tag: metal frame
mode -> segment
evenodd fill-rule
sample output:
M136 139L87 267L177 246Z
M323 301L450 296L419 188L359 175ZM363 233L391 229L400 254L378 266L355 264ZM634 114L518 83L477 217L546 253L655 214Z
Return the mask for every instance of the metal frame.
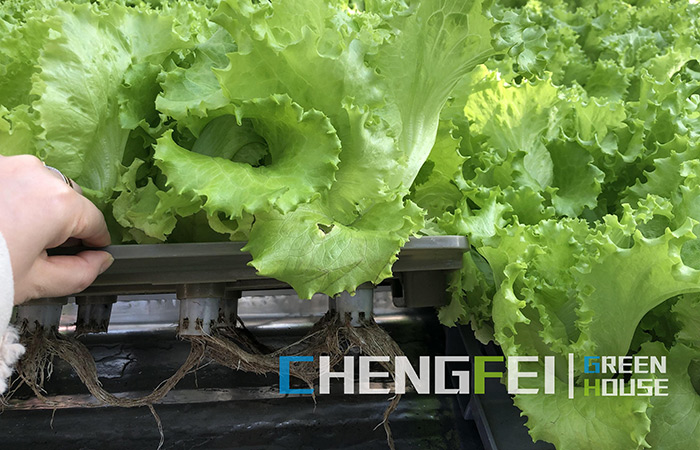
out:
M242 250L246 243L239 242L168 244L144 245L117 245L104 248L116 259L111 267L78 296L166 293L175 292L181 285L209 283L226 283L226 290L240 291L247 290L289 288L287 283L271 278L258 275L256 269L250 265L253 256ZM438 306L445 303L446 273L462 268L462 256L468 249L467 238L460 236L429 236L418 238L411 238L401 250L392 268L395 277L408 287L397 299L396 306ZM51 253L76 253L80 248L58 248Z
M526 419L515 406L512 398L508 393L505 386L498 380L493 379L488 381L486 394L474 394L472 385L469 394L457 394L458 405L464 421L474 421L485 450L556 450L552 444L541 441L533 442L525 425ZM483 345L476 338L469 325L462 325L446 329L446 354L454 356L501 356L500 348L493 344ZM505 371L504 363L500 370Z

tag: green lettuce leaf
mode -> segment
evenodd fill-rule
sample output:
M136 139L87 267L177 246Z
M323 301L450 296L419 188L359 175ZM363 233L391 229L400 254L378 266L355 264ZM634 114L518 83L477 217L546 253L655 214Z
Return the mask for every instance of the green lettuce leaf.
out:
M196 136L208 122L210 113L229 105L229 100L223 95L223 91L212 69L217 68L225 68L228 63L227 54L236 50L236 46L230 34L220 27L208 40L197 45L194 50L194 60L187 68L177 67L162 74L160 82L162 90L155 101L157 109L176 120L179 128L189 128Z
M173 190L163 191L154 183L153 179L138 172L146 172L147 167L143 160L136 159L121 175L121 182L115 190L121 193L111 204L112 214L118 223L124 227L123 239L127 241L135 241L141 243L152 243L163 242L174 229L179 217L187 217L201 210L201 202L194 198L179 194Z
M459 152L460 140L454 136L457 128L450 122L440 124L435 143L427 160L421 168L412 187L411 199L419 206L427 211L428 215L434 217L439 217L462 199L462 195L455 181L460 175L462 165L466 158Z
M656 396L651 399L652 408L650 410L651 428L647 440L653 449L666 450L689 448L693 447L700 439L700 394L694 384L698 381L692 379L690 374L692 365L700 363L700 350L697 346L698 341L694 340L695 348L679 343L668 350L658 342L645 344L640 353L655 356L666 356L667 366L667 375L657 374L661 378L668 378L668 396Z
M210 63L225 95L236 106L273 93L287 96L304 108L322 111L335 129L342 149L335 179L319 198L296 208L258 208L247 248L254 256L253 264L259 272L289 282L301 296L309 296L317 291L334 294L367 281L377 282L387 276L400 246L423 226L422 213L413 203L402 201L435 143L440 111L455 84L493 52L490 34L491 22L482 12L481 2L429 1L409 8L374 5L354 15L332 3L300 6L300 1L288 0L272 4L230 0L222 3L214 20L232 35L238 50L228 55L229 66L222 69ZM404 57L409 49L419 53L419 60ZM341 277L328 272L329 266L345 274ZM435 70L427 72L422 68L430 66ZM303 259L288 257L303 254Z
M648 411L653 411L649 397L620 397L586 396L583 387L575 388L573 400L568 398L568 385L556 378L554 394L519 394L515 396L514 402L528 417L527 425L533 440L541 440L553 443L558 450L592 450L600 448L602 442L607 448L638 450L650 447L646 439L651 427L651 421L647 415ZM543 388L524 379L519 385L524 388ZM536 366L532 365L527 370L538 370L541 374L544 369L542 365Z
M253 263L261 275L271 276L289 282L301 298L309 298L317 292L333 295L343 291L353 292L358 285L364 282L378 283L391 275L391 266L396 260L397 250L406 243L411 233L422 227L422 211L411 203L405 204L399 196L369 209L350 225L334 220L320 200L299 207L294 211L284 214L274 211L258 214L250 234L250 239L244 250L250 251L254 258Z
M158 142L154 157L158 166L168 180L167 184L180 194L184 193L207 198L202 207L211 214L222 212L232 218L240 217L244 211L253 214L269 210L272 206L283 212L291 211L299 205L317 197L332 184L337 167L340 143L331 124L323 114L317 111L304 111L287 96L280 95L246 102L232 111L236 120L228 123L231 127L239 127L243 120L251 121L260 142L265 142L270 155L271 163L260 167L227 159L232 154L220 145L204 154L186 150L175 143L170 133L166 133ZM249 143L249 137L239 133L236 137L243 138L236 151Z
M125 74L132 64L143 63L159 64L173 51L188 47L188 42L173 30L173 19L152 10L128 8L115 3L103 9L99 5L61 3L51 12L61 23L47 38L38 61L41 71L34 81L32 93L40 98L32 104L40 116L39 123L44 131L41 135L42 143L37 153L46 163L58 168L104 200L109 197L119 178L119 168L130 131L121 127L119 97ZM138 94L142 91L131 84L131 88ZM146 77L145 83L153 77Z

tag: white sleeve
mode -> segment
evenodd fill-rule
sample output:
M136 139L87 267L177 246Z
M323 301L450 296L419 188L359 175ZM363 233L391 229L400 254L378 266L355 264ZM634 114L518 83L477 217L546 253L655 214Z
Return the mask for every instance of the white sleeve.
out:
M0 394L3 394L7 389L7 381L12 373L12 368L17 361L24 353L25 349L19 342L18 334L15 328L9 324L11 317L14 304L14 288L11 263L8 249L2 234L0 234Z

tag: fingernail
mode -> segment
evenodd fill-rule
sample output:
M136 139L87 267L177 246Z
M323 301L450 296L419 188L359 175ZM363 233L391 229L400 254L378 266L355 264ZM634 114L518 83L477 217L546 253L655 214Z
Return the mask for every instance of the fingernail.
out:
M112 264L114 261L114 257L111 255L109 255L109 257L102 265L100 269L99 274L101 274L105 272Z

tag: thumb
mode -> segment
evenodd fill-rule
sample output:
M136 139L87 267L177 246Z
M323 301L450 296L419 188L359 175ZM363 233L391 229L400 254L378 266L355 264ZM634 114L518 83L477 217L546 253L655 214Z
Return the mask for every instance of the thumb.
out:
M39 259L32 269L32 278L35 282L34 290L38 297L53 297L64 296L78 293L86 289L95 279L99 275L109 268L114 260L108 252L89 250L73 255L57 255Z

